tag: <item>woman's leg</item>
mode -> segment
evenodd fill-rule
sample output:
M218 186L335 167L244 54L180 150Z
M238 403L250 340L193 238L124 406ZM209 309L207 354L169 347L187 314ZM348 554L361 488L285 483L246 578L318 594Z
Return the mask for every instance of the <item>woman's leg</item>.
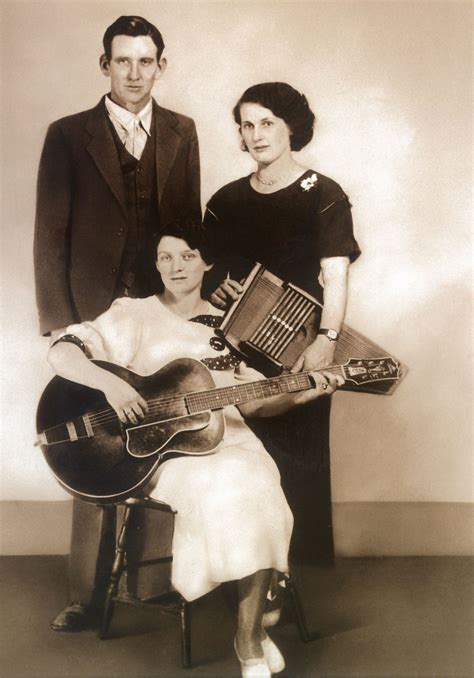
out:
M238 613L238 628L236 636L237 651L242 659L247 659L263 657L261 642L266 637L262 627L262 619L264 611L266 598L272 574L272 569L265 569L256 572L242 579L238 583L239 608Z

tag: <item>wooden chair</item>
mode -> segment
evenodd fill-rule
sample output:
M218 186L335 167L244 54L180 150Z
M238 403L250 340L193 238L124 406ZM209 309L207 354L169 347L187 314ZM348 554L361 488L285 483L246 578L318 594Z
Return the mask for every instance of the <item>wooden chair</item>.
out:
M171 592L147 602L129 593L124 594L119 592L120 581L123 574L129 571L129 564L127 556L127 548L129 544L129 533L133 511L140 508L164 512L170 514L176 513L169 505L149 497L130 498L116 505L124 508L123 516L116 544L115 557L109 580L102 618L98 634L100 639L107 639L116 603L124 603L142 607L154 607L162 611L178 617L180 621L182 660L183 667L188 669L191 665L191 603L187 602L178 592ZM284 579L285 601L288 605L292 621L296 624L301 641L308 642L316 639L318 635L308 630L306 619L302 602L293 578L289 573ZM168 563L172 562L172 555L170 555L134 563L135 568L149 564ZM232 602L227 596L228 601L236 607L236 595Z

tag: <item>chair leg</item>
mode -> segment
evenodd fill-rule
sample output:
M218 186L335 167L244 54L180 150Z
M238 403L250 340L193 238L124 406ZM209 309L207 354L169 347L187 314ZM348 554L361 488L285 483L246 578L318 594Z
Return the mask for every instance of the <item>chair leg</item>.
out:
M179 611L181 627L182 655L182 664L184 668L189 668L191 665L191 604L182 598L179 603Z
M286 586L289 593L291 602L294 619L297 626L301 641L306 643L314 640L319 637L317 633L309 631L304 610L300 596L291 575L288 575L286 579Z
M99 638L104 639L107 637L115 606L114 600L117 594L119 583L123 568L125 557L125 548L128 524L130 517L130 507L126 505L124 513L122 524L119 537L117 542L114 561L109 581L103 612L101 624L99 631Z

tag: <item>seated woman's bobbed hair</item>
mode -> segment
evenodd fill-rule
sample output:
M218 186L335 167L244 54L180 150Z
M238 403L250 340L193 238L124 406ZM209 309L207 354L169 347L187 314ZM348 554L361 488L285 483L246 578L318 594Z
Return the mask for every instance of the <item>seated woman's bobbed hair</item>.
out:
M312 140L315 116L311 109L305 96L286 83L280 82L269 82L255 85L247 89L239 99L233 110L233 115L237 124L241 126L240 106L245 103L254 103L270 110L277 117L283 119L291 130L290 146L292 151L299 151Z
M210 231L199 221L189 217L184 217L168 223L159 229L158 233L153 237L153 253L155 257L159 243L164 236L171 236L185 241L191 249L197 249L204 261L208 264L213 263L215 258L214 253L214 249Z
M206 264L213 264L215 259L215 250L213 238L211 232L203 225L201 221L188 217L183 217L168 223L159 229L159 230L153 237L152 242L153 264L150 272L149 281L150 289L159 294L164 291L164 286L161 277L155 266L158 246L162 238L166 236L171 236L185 241L192 250L197 249Z

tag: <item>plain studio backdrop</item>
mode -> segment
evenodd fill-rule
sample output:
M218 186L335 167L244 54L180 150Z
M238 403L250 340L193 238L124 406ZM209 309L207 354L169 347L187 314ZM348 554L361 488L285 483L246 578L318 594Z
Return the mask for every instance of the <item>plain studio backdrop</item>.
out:
M364 255L352 266L347 322L410 366L408 376L392 397L338 393L334 398L332 422L332 478L337 551L344 555L468 554L473 552L470 516L472 493L470 378L470 265L471 177L470 2L241 2L2 2L2 54L3 69L2 174L2 447L3 553L67 553L70 502L49 473L35 442L35 410L40 393L52 375L45 359L49 341L39 336L34 293L32 253L36 174L44 136L50 121L94 106L109 86L98 67L103 30L121 14L141 14L159 27L164 36L168 69L153 91L160 104L195 118L201 147L203 205L218 187L253 170L248 154L241 152L231 110L239 94L253 83L275 80L286 81L305 93L318 118L314 139L300 154L301 162L338 181L351 198L356 234ZM30 517L43 516L43 530Z

